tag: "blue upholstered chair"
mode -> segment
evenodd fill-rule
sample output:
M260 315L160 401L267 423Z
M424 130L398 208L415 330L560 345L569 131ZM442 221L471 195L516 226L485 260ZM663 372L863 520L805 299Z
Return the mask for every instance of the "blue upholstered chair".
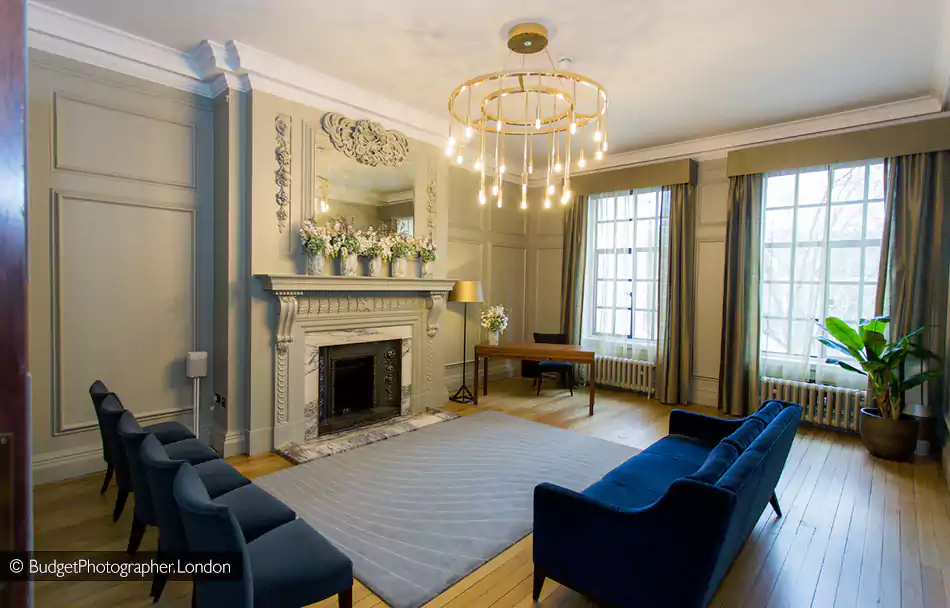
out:
M247 538L238 521L233 504L222 504L221 499L212 500L194 467L184 463L179 469L174 482L174 496L179 508L190 550L215 553L240 553L243 557L243 579L238 581L213 581L200 577L196 579L194 605L198 608L298 608L338 594L340 608L350 608L352 604L352 563L347 557L304 521L298 519L280 526L253 539Z
M292 510L258 486L252 485L250 481L224 460L213 460L192 466L193 471L197 474L210 498L218 504L233 506L232 511L246 539L256 538L276 527L294 520L296 516ZM142 463L152 497L159 534L159 553L165 556L173 556L189 549L178 505L174 497L174 480L180 468L187 461L171 459L166 448L160 444L154 436L148 436L142 441L140 453ZM156 601L160 598L166 580L165 576L153 579L152 594Z
M103 425L103 419L100 409L105 398L112 393L101 380L97 380L89 387L89 392L97 418L103 449L103 458L107 465L105 476L99 494L104 494L110 484L115 470L115 466L111 448L111 441L107 440L106 431ZM194 437L193 433L186 427L180 423L173 421L168 421L145 427L151 432L155 433L163 443L168 443Z
M573 389L575 382L574 367L572 363L564 362L541 361L539 362L533 362L536 366L536 372L537 394L540 395L541 388L543 377L545 373L553 373L559 375L563 386L570 389L570 392L573 397ZM534 333L534 342L540 344L568 344L567 336L562 333Z

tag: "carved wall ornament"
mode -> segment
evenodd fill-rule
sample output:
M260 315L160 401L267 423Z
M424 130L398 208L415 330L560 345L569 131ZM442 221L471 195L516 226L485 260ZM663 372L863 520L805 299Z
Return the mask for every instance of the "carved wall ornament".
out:
M440 326L441 317L445 307L445 294L441 293L433 293L426 296L425 300L428 311L427 318L427 334L430 338L435 336Z
M354 120L338 113L325 113L321 119L322 128L328 134L335 149L362 164L373 167L380 166L398 166L404 162L409 152L409 144L407 138L397 131L387 130L383 125L369 120Z
M289 346L293 341L292 332L298 308L297 297L300 293L277 293L279 304L279 314L276 330L275 353L275 390L276 424L287 424L288 418L289 376Z
M428 163L428 182L426 187L427 201L427 216L428 234L431 238L435 239L435 231L437 207L438 170L434 163L430 160Z
M277 163L277 168L275 172L275 181L277 186L276 201L278 206L277 215L279 232L283 233L287 226L289 214L291 177L291 119L289 115L278 114L275 119L275 123L277 147L275 149L275 155Z

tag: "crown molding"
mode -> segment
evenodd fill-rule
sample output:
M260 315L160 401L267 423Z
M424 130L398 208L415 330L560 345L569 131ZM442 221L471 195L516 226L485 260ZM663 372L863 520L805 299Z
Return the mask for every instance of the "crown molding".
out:
M28 47L128 75L207 97L211 97L211 86L200 77L192 62L189 54L105 25L30 0L27 11Z

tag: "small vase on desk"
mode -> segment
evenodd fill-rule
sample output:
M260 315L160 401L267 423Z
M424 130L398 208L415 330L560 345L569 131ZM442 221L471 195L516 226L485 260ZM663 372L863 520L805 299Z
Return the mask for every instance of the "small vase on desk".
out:
M379 257L373 257L369 258L368 265L369 277L382 277L383 260Z
M343 276L356 276L358 268L358 256L355 254L348 254L346 255L341 255L340 260L340 274Z
M488 331L488 339L489 345L499 345L499 340L500 332L497 330L493 331Z
M407 274L407 268L408 264L407 259L399 257L394 257L391 264L392 266L392 277L397 278L405 278Z
M421 278L432 278L434 275L434 262L421 262Z
M325 261L323 255L318 253L319 254L307 254L307 274L313 276L324 276Z

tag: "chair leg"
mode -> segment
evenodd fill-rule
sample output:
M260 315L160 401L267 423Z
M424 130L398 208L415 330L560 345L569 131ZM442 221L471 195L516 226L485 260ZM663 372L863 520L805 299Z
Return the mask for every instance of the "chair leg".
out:
M111 482L112 477L114 472L114 465L110 463L107 465L107 469L105 473L104 480L102 486L100 490L100 494L104 494L107 490Z
M575 382L573 369L571 369L568 374L569 378L569 382L570 392L571 396L574 396L573 387L574 389L574 384Z
M352 608L352 587L343 591L341 591L338 595L339 608Z
M770 503L778 518L782 518L782 513L776 494L773 492L770 498Z
M113 522L117 522L121 515L129 495L129 491L125 490L119 489L117 495L113 513Z
M538 397L540 395L542 379L543 379L543 374L539 372L538 379L537 389L537 393Z
M534 574L533 587L533 597L534 601L538 601L546 578L544 574L536 570L535 570Z
M146 524L135 519L133 519L127 550L127 554L134 556L140 545L146 529Z
M150 594L153 599L153 603L157 603L162 595L168 576L165 574L156 573L153 577L152 585Z

